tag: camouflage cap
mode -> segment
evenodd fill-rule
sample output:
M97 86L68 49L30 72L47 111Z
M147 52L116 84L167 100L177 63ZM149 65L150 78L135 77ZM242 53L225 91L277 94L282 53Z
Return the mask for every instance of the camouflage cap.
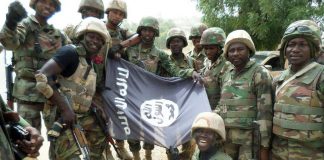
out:
M190 41L193 37L201 37L203 32L208 28L207 25L203 24L204 23L200 23L195 25L191 28L189 38Z
M103 40L104 38L105 43L109 43L111 41L111 37L103 21L102 21L97 18L92 17L88 17L84 19L83 19L78 27L77 26L76 33L76 38L78 39L83 35L88 32L93 32L97 33L102 36Z
M137 32L139 35L143 27L149 27L153 28L155 32L155 36L158 37L159 35L159 23L157 19L153 17L147 16L149 17L143 17L140 21L139 26L137 28Z
M250 53L250 57L252 57L255 53L256 51L255 46L250 35L244 30L235 30L230 33L226 39L224 49L224 55L227 60L228 58L228 48L229 48L231 44L239 42L244 44L249 48L251 52Z
M216 132L221 137L223 141L226 141L226 136L225 125L223 120L221 116L220 117L217 113L211 112L203 112L198 114L193 123L191 129L193 134L197 129L203 128L208 129L210 129Z
M211 27L213 28L209 28L203 32L201 37L200 44L203 45L218 45L222 47L224 47L226 36L224 30L218 27Z
M300 37L301 38L305 38L307 41L312 43L312 45L310 45L311 51L311 58L317 57L319 53L321 44L322 44L321 35L322 34L320 28L314 21L310 20L299 20L294 22L289 25L284 33L283 37L280 44L278 48L280 51L281 59L284 63L284 59L286 44L292 39Z
M188 44L186 37L185 32L179 28L171 28L167 34L166 45L166 46L169 50L170 46L170 42L173 38L177 37L182 39L184 42L184 46L185 48Z
M56 8L56 12L60 11L61 9L61 4L59 0L52 0L54 3L56 7L54 8ZM38 0L30 0L29 6L33 9L35 10L35 6Z
M93 8L99 11L100 13L100 18L103 18L104 16L104 5L102 0L81 0L78 11L79 12L81 13L84 8L86 7Z
M112 0L108 5L108 6L105 12L106 13L108 14L108 12L114 9L118 10L124 13L125 15L124 19L125 18L126 20L127 16L127 6L126 2L125 2L122 0Z

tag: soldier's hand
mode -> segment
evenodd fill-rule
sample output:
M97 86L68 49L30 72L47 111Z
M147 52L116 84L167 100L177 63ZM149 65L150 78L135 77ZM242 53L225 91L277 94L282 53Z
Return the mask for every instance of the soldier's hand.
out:
M121 57L121 54L117 52L119 52L122 48L123 50L123 46L120 44L116 44L118 45L113 45L108 51L108 57L112 59L116 59L117 57L117 59Z
M61 112L62 120L63 120L62 124L64 128L71 128L75 123L76 125L76 115L72 109L71 110L69 106L67 109L63 110L63 112Z
M27 13L25 9L19 1L15 1L11 3L8 8L8 12L6 16L6 25L9 29L13 30L17 27L17 23L19 22L26 17L27 17Z
M195 82L197 81L201 84L203 84L203 78L202 77L198 72L194 71L193 70L192 77Z
M23 139L25 140L21 141L17 141L17 143L19 147L23 151L27 153L28 154L27 156L36 158L39 154L39 150L43 143L44 139L41 135L39 131L35 128L30 126L24 128L29 132L30 136L30 140Z

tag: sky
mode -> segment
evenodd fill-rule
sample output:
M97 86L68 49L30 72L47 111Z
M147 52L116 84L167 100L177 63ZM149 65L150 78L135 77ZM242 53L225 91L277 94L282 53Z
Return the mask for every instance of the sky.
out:
M138 23L142 17L147 16L152 16L158 18L172 19L177 18L183 18L195 20L199 20L202 15L196 8L197 0L125 0L127 4L128 10L128 16L127 21L135 23ZM49 19L49 23L61 29L70 24L77 24L81 19L81 15L77 12L79 6L80 0L60 0L62 5L61 11L57 13ZM14 0L1 0L0 5L0 25L2 26L5 20L5 15L8 9L8 5ZM30 0L19 0L23 5L29 14L34 14L34 10L29 7ZM106 9L110 0L103 0ZM106 20L106 14L104 18Z

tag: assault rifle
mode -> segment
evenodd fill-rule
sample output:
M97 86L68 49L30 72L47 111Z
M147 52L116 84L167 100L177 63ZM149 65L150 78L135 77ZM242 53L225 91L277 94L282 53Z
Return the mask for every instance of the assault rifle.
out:
M4 54L5 66L6 64L5 68L6 80L7 96L7 104L12 110L13 108L13 106L14 98L12 94L13 88L13 75L12 77L13 69L13 64L7 64L6 57L7 53L6 55L6 50L4 50ZM12 56L12 63L14 58Z
M261 144L261 140L260 127L259 123L257 121L253 121L252 124L252 159L254 160L258 160L260 159L260 155L261 147L260 149Z

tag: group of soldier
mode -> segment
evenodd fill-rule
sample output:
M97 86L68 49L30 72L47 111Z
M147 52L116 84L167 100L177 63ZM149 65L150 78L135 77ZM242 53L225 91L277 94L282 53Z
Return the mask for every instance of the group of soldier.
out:
M200 113L192 124L192 140L183 144L179 159L279 159L324 159L324 66L315 61L321 52L321 31L317 24L310 20L299 20L289 25L284 34L279 46L281 66L290 65L277 77L273 78L268 70L251 59L256 50L250 34L244 30L236 30L226 35L222 28L198 24L192 27L189 38L195 48L185 55L182 50L189 44L185 32L179 28L171 28L167 34L166 47L170 49L171 55L153 45L155 38L159 36L159 23L155 17L142 17L135 35L120 27L121 22L127 17L126 3L121 0L112 0L105 11L102 0L81 0L79 10L83 20L76 26L69 26L62 32L46 22L61 7L60 0L30 0L30 6L37 12L28 16L23 6L17 0L9 5L5 24L0 33L0 41L5 48L13 51L13 62L16 75L13 91L19 114L22 118L8 120L8 115L13 112L1 101L0 159L15 159L11 148L15 144L30 157L36 157L44 139L40 136L41 112L49 135L55 139L51 141L49 159L79 159L81 151L75 140L72 128L77 124L82 127L90 150L89 155L90 159L114 159L107 141L107 131L109 126L100 125L99 121L107 122L101 91L104 87L105 79L105 64L107 58L115 59L122 58L159 76L168 77L176 76L184 78L192 78L205 86L212 112ZM115 139L119 159L140 159L141 141L131 139L127 140L132 156L127 152L124 140ZM30 134L32 138L10 143L4 124L10 120L24 127ZM152 159L153 144L144 143L145 159ZM174 159L173 149L167 149L168 159ZM101 20L106 12L108 18L105 23ZM124 44L127 40L133 44Z

